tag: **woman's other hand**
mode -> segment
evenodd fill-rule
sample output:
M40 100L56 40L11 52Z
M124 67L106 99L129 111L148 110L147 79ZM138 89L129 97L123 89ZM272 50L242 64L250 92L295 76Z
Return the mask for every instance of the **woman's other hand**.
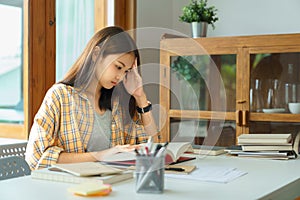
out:
M139 147L139 145L117 145L109 149L97 152L90 152L91 154L96 160L101 161L105 160L105 158L107 158L115 154L122 152L131 152L135 150L133 149L138 149Z

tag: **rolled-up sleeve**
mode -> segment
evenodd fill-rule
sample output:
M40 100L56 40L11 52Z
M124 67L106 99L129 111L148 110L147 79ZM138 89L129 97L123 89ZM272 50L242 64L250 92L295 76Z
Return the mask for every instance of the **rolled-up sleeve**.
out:
M39 110L34 119L33 127L32 125L31 129L29 139L26 150L26 154L25 158L31 169L33 170L35 169L48 167L57 162L60 152L65 150L61 147L57 146L58 142L58 138L57 135L59 131L58 127L59 127L60 110L59 99L58 95L52 90L49 90L46 95L42 104Z

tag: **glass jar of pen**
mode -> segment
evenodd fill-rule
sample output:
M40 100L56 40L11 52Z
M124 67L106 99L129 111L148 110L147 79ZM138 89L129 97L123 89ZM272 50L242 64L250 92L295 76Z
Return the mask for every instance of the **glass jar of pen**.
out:
M164 176L165 170L164 172L165 162L165 147L161 145L161 148L155 148L156 150L154 152L146 150L146 152L145 153L139 152L137 152L136 157L136 185L135 185L137 194L138 193L163 193L164 187Z

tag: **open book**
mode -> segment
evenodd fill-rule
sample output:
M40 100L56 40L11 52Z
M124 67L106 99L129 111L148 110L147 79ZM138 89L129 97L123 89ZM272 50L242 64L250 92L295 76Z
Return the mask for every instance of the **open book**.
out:
M58 164L58 163L51 166L50 170L55 171L62 171L67 172L76 176L92 176L97 175L102 176L116 174L121 173L123 170L104 165L98 162L79 162L81 163L76 163Z
M190 142L172 142L170 143L169 143L166 149L166 159L167 163L172 162L170 163L178 161L182 155L186 152L191 150L192 148L192 146Z
M192 147L190 142L170 142L167 147L166 150L166 157L165 164L172 164L179 163L190 160L195 159L195 157L190 157L183 156L183 152L190 151ZM108 164L112 164L128 166L135 165L136 156L136 152L121 152L123 153L118 153L104 159L104 162ZM159 144L155 143L153 149L154 147Z

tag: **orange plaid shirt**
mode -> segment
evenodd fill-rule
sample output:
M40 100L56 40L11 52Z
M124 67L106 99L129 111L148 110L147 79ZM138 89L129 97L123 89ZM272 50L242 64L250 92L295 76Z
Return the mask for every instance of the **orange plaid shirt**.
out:
M79 153L86 152L87 146L93 129L94 115L94 111L86 95L83 94L73 87L62 84L54 84L48 91L39 110L34 118L34 122L31 128L28 144L26 150L26 160L32 170L40 168L48 167L56 163L60 153L63 152L75 152ZM111 146L127 144L136 144L137 140L141 143L146 141L148 137L144 130L140 120L134 121L127 125L123 125L122 114L122 110L117 101L113 103L112 111L111 138Z

